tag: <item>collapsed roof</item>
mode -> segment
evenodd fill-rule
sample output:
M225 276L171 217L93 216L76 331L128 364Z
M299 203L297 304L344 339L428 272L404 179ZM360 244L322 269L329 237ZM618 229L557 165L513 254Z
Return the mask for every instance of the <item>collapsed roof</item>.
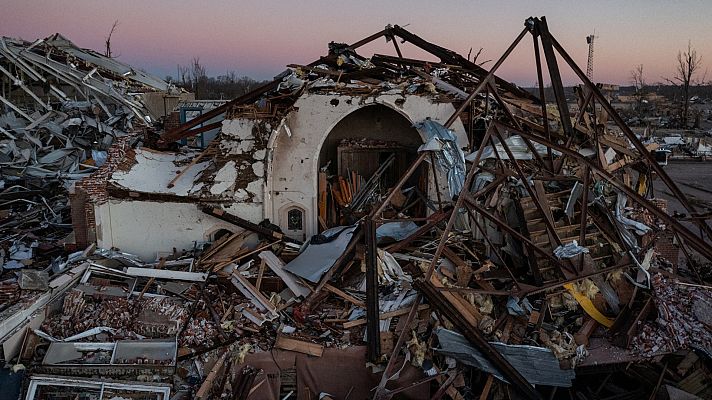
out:
M139 94L148 92L169 91L178 91L175 87L161 79L116 60L88 49L82 49L60 34L55 34L46 38L30 42L4 37L0 39L0 71L3 75L3 84L8 84L11 89L5 96L22 91L27 96L19 98L16 104L5 97L1 98L4 104L32 123L34 119L25 111L40 110L49 111L60 107L71 108L84 102L83 107L87 108L92 105L98 105L110 120L114 115L133 114L142 125L156 119L141 101Z
M147 105L144 96L150 93L179 93L180 91L165 81L121 62L88 49L81 49L59 33L31 42L4 37L0 38L0 76L1 92L0 133L5 136L0 151L0 160L6 167L4 175L32 176L40 178L57 175L72 179L80 178L83 173L91 172L91 167L80 172L80 163L100 164L113 140L135 130L153 126L158 117Z
M550 33L544 18L531 18L506 52L488 71L395 25L350 46L332 45L328 56L308 65L300 65L258 89L162 135L163 145L216 127L201 124L224 112L235 118L280 120L305 90L367 97L390 91L419 93L456 104L456 111L445 123L425 120L418 127L431 137L396 184L378 193L375 185L354 186L351 200L334 208L357 219L355 224L324 231L301 248L268 223L257 225L231 213L209 198L194 198L204 213L243 228L185 256L173 254L152 265L131 261L129 267L104 260L128 256L104 251L94 261L111 267L83 264L100 279L87 278L64 298L62 315L53 315L42 328L63 341L105 322L115 331L100 332L117 340L134 339L152 327L150 317L164 311L162 339L175 335L186 369L175 377L199 397L219 396L275 398L290 380L278 365L284 354L293 354L285 364L294 367L299 394L326 392L343 399L353 392L383 400L409 388L408 397L429 396L425 389L413 394L412 387L437 387L435 395L461 399L467 394L517 391L526 398L569 398L561 388L571 387L583 399L591 393L628 398L654 397L662 387L707 396L712 388L691 383L709 374L710 335L708 314L703 311L712 299L707 280L691 261L685 266L664 257L657 244L674 239L684 251L712 260L708 223L649 154L655 145L641 143L613 110L601 89L590 81ZM125 188L190 196L203 159L192 151L180 154L185 169L169 183L168 155L139 148L137 168L115 172L113 182L132 181ZM542 91L538 98L493 75L518 43L529 34L533 35L540 88L544 88L541 46L555 94L556 107L548 107ZM425 218L415 218L410 208L415 201L404 195L404 185L419 166L428 162L448 175L448 190L443 190ZM327 379L348 368L334 361L339 358L386 365L372 390L357 379ZM663 201L650 198L652 182L659 179L688 210L700 234L666 213ZM556 54L580 77L579 111L571 116L563 91ZM358 47L381 36L393 41L398 57L375 55L368 60L354 52ZM430 51L442 60L438 63L402 58L395 36ZM468 128L467 157L452 143L450 126L460 118ZM366 343L364 359L326 351ZM192 373L208 354L212 367L206 374ZM140 180L151 171L161 187L153 190ZM401 380L406 365L418 368L417 379ZM162 305L161 296L181 298L179 306ZM316 379L307 369L329 359ZM367 206L350 208L355 199L369 198ZM334 183L324 188L326 197L338 191ZM130 317L142 313L147 327ZM97 338L92 351L102 349ZM77 257L91 257L90 250Z

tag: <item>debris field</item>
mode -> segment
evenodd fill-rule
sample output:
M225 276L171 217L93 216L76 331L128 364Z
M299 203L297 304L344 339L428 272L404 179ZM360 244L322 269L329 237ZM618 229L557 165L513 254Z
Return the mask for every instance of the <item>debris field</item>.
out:
M0 343L3 353L2 387L24 399L472 399L712 399L712 306L710 225L650 153L659 145L640 141L611 106L604 85L592 83L550 32L545 18L529 18L504 55L484 66L394 25L351 45L330 42L328 54L309 64L292 64L274 80L172 127L165 123L176 100L188 94L169 83L90 50L80 49L59 34L31 43L5 38L0 43L0 236ZM515 48L533 40L539 93L531 93L494 74ZM560 68L570 68L579 79L575 112L566 103ZM395 55L362 56L356 50L377 39L392 43ZM688 210L686 215L668 215L665 200L654 198L654 186L670 193ZM429 53L437 62L403 57L400 46L408 44ZM218 128L219 134L201 146L185 146L185 140ZM551 81L555 98L544 99L544 81Z

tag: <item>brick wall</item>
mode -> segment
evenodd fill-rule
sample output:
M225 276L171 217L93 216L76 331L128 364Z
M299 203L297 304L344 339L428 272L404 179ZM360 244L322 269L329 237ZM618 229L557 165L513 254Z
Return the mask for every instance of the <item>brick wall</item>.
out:
M176 128L181 125L180 120L180 113L176 111L169 113L164 122L164 131L167 132L171 131L171 130Z
M107 150L108 155L106 163L93 173L75 184L74 192L69 195L71 208L72 222L75 235L76 247L83 248L96 241L96 230L95 205L108 201L107 182L113 172L118 168L130 166L133 150L130 145L134 136L127 136L116 139L115 143Z
M666 229L657 235L655 246L655 249L658 254L669 261L677 268L680 252L680 248L676 243L674 234L670 229ZM663 211L667 212L667 201L663 199L650 199L652 203Z

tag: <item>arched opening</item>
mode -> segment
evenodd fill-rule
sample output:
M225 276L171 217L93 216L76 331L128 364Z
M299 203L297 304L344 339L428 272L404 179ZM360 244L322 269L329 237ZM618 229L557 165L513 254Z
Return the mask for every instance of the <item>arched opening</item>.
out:
M331 130L322 145L319 156L318 213L320 230L334 226L348 224L368 211L374 201L397 183L400 178L417 157L417 149L423 142L418 132L407 118L387 106L376 104L361 108L351 113L338 122ZM414 188L398 200L404 203L422 197L427 198L427 177L418 170L404 187ZM408 215L423 214L425 210L422 205L411 209Z
M210 236L210 240L211 242L215 242L224 237L231 235L233 232L227 229L218 229L218 230L211 234Z

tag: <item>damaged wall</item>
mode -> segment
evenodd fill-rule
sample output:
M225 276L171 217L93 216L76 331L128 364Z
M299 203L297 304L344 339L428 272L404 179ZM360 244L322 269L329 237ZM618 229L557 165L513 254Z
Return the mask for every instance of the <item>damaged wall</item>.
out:
M320 152L331 131L342 120L356 111L372 105L382 105L402 116L405 123L389 124L384 126L412 125L429 117L436 121L444 121L455 111L451 103L434 103L428 98L414 95L403 96L400 92L365 98L344 95L306 94L297 99L293 110L282 121L277 117L258 119L227 119L223 122L221 136L193 167L185 167L188 158L183 155L175 155L163 173L148 164L133 166L134 172L116 171L111 180L128 192L119 197L112 194L112 200L97 207L97 239L102 248L116 247L150 260L159 252L192 247L194 242L208 240L220 222L201 213L195 203L219 202L228 212L255 223L267 218L292 237L302 240L317 233L317 186ZM296 208L303 213L303 230L288 232L287 213ZM150 195L169 194L181 198L174 202L167 198L164 202L132 196L131 191ZM185 173L170 191L165 185L184 168L194 169L202 165L200 174ZM460 146L465 148L467 141L464 128L459 119L453 126ZM365 120L358 124L356 138L369 124L375 127L376 121ZM136 173L141 168L151 170L139 180ZM439 175L438 182L445 191L447 179ZM431 176L431 199L437 198ZM149 158L170 157L154 152ZM178 186L189 187L187 191L174 191ZM152 176L151 190L144 180ZM382 140L393 140L385 132ZM410 143L422 142L422 138L417 138Z
M353 112L369 105L379 104L396 111L411 123L419 122L429 117L434 120L444 122L455 110L451 103L433 103L427 98L419 96L406 96L394 93L365 98L344 95L308 94L299 98L294 107L300 111L289 114L286 120L291 136L283 128L273 133L270 139L266 196L269 200L265 209L265 217L281 227L288 235L286 217L289 209L297 207L304 211L305 228L307 237L316 233L317 188L319 155L322 147L333 128L344 118ZM464 148L468 143L463 124L458 119L452 127L458 137L459 145ZM438 181L442 186L446 181L443 177L438 177Z
M234 233L243 230L201 212L195 204L185 203L120 200L113 199L96 207L97 245L102 248L116 248L133 253L148 262L157 259L158 253L171 252L174 248L180 251L193 249L196 243L208 241L214 233L224 228Z

